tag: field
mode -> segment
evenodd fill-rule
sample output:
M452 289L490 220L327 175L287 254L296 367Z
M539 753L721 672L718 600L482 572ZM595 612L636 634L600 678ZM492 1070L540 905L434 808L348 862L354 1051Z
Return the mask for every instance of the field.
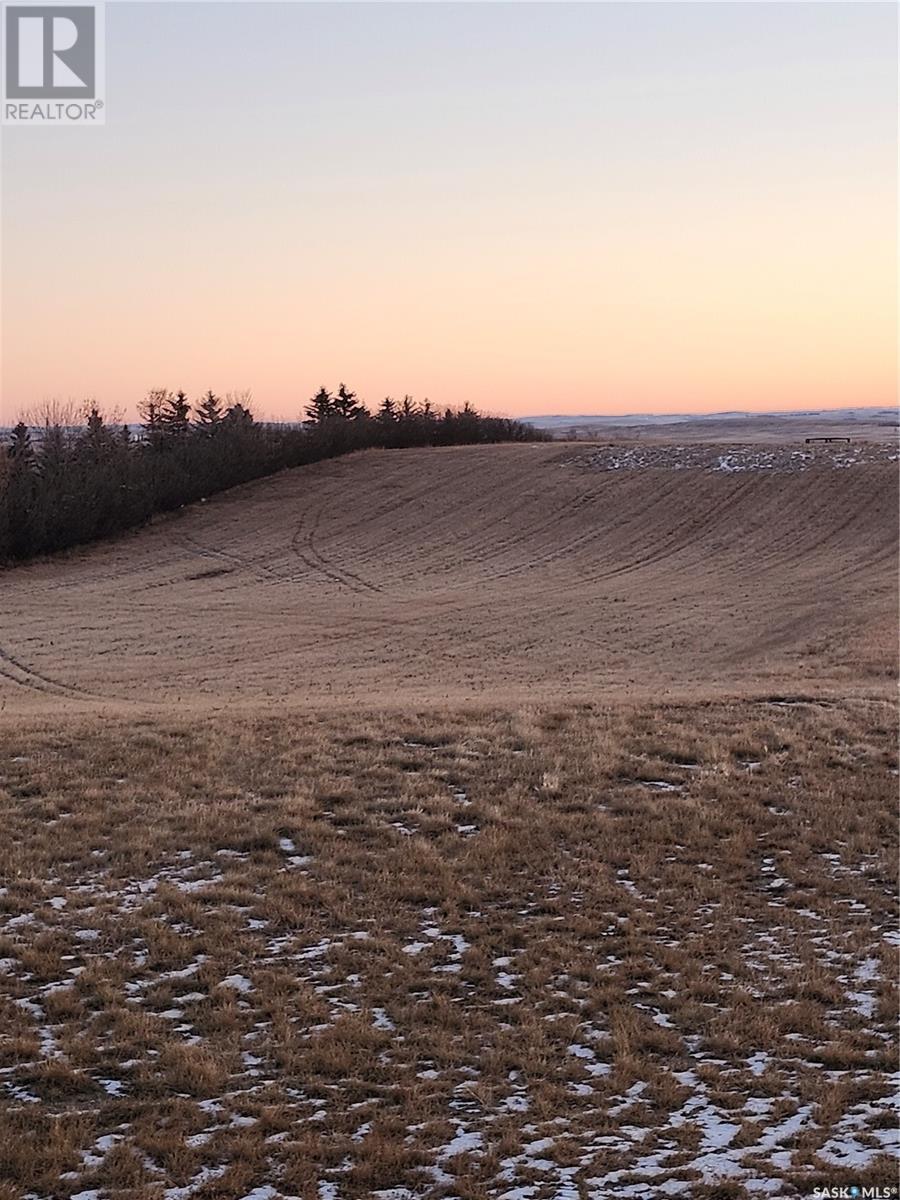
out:
M825 449L808 469L674 469L675 461L638 470L599 470L590 448L528 445L367 453L320 464L226 493L139 533L56 561L24 567L2 577L0 702L24 712L56 700L52 710L135 712L238 707L289 708L550 701L767 694L781 690L862 694L887 687L893 666L896 610L896 464L878 447L873 461L842 468Z
M730 1197L811 1195L813 1186L886 1186L896 1181L896 749L897 467L890 445L855 449L724 445L711 450L558 444L365 453L265 480L177 514L135 535L0 575L0 801L4 830L0 903L0 1198L42 1200L355 1200L360 1197L565 1200L636 1196Z

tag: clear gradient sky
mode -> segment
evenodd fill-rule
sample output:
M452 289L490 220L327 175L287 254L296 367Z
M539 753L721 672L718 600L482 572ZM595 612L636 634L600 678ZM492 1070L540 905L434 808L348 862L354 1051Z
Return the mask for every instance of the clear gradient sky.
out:
M2 419L52 398L93 398L130 416L147 388L251 389L259 415L294 419L317 385L347 380L371 404L401 393L512 414L763 409L889 404L895 401L896 273L896 8L890 3L308 4L303 3L108 3L107 8L107 125L97 128L3 130Z

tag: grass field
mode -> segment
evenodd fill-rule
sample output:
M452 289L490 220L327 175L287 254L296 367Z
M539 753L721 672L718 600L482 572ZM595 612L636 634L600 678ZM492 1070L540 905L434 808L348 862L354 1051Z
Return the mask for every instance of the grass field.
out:
M136 536L2 575L0 734L0 1098L1 1200L355 1200L359 1197L566 1200L637 1196L731 1197L812 1195L812 1187L895 1183L897 1006L896 462L788 470L601 469L588 447L529 446L366 455L280 476L162 522Z

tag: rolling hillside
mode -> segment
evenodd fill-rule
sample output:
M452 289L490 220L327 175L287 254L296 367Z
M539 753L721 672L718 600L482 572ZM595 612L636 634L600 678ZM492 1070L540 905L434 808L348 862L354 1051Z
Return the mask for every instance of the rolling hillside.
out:
M890 683L896 603L896 463L876 462L836 471L823 464L801 472L650 468L626 471L593 470L589 448L537 445L366 453L281 474L191 508L130 537L0 575L0 701L11 711L57 710L60 706L133 712L160 707L427 705L446 703L796 692L882 692Z

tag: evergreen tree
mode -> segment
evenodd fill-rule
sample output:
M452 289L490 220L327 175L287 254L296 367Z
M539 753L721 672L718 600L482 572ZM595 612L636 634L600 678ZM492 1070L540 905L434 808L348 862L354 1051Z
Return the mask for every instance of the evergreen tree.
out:
M95 459L100 459L108 456L114 445L114 436L105 423L104 419L96 405L92 405L87 416L85 432L82 441L90 453Z
M369 416L365 406L359 402L355 393L347 389L343 381L339 386L337 394L334 398L333 403L334 410L337 415L347 420L356 420Z
M11 441L7 451L8 456L15 468L24 471L30 471L34 469L35 461L35 453L29 427L21 420L12 430Z
M382 424L390 426L398 421L398 415L395 402L392 397L387 396L382 402L375 419Z
M184 391L180 390L174 396L169 393L161 407L161 427L167 439L174 441L181 441L186 437L190 429L190 404Z
M213 436L222 424L224 414L223 413L221 400L210 389L196 409L195 430L205 436Z
M59 424L45 427L41 439L40 455L37 466L41 478L49 483L64 478L69 467L71 456L69 440Z
M305 408L306 424L313 426L322 426L335 414L334 402L331 394L323 385Z
M141 404L139 409L146 442L153 449L161 449L164 436L162 414L169 395L166 389L152 389Z
M483 422L479 413L466 402L461 410L455 414L455 436L457 441L462 444L474 443L482 440L482 428Z

